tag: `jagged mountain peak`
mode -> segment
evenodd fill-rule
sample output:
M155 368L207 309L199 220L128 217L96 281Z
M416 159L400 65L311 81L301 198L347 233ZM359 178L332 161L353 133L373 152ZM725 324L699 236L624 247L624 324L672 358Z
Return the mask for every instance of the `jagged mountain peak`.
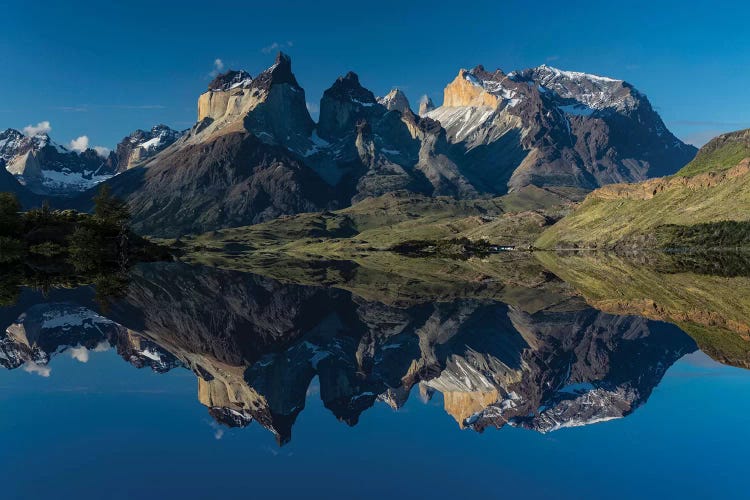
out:
M563 99L573 99L593 110L611 109L621 112L625 112L635 109L645 97L630 84L622 80L586 73L563 70L545 65L512 73L511 78L518 81L534 82L542 93L551 91Z
M243 70L236 71L234 70L230 70L219 75L209 83L208 88L209 91L226 91L234 88L247 86L252 82L252 78L250 74Z
M252 83L251 88L267 90L273 85L282 84L289 84L295 87L300 88L295 76L292 71L292 65L290 56L280 51L276 57L274 64L260 74Z
M418 112L420 116L426 115L426 114L435 109L435 105L433 101L429 96L425 95L420 101L419 110Z
M175 142L184 135L184 131L177 131L164 124L154 125L149 131L140 129L136 130L123 139L116 147L115 151L111 153L109 161L114 171L119 172L123 172L140 164L166 148Z
M378 98L377 102L385 107L388 111L396 110L402 113L406 113L407 111L411 111L410 105L407 97L401 90L396 88L390 91L386 96Z
M350 70L343 76L338 77L331 87L324 92L324 98L327 97L342 101L351 101L357 104L368 106L374 105L378 101L372 92L361 85L358 75Z

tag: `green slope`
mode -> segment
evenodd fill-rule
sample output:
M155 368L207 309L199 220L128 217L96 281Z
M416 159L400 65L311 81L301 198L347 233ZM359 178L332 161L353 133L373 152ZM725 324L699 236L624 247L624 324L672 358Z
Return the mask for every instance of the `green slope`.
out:
M703 148L694 162L685 167L678 175L636 184L606 186L591 193L577 209L543 233L536 243L539 248L601 248L626 247L630 248L700 246L750 246L746 224L727 225L726 221L750 221L750 163L744 159L750 156L750 149L740 145L750 140L750 130L721 136ZM741 230L728 236L736 227Z
M691 176L702 173L725 170L733 167L745 158L750 157L750 129L743 130L721 135L713 139L702 148L700 150L693 161L692 161L677 173L678 176Z

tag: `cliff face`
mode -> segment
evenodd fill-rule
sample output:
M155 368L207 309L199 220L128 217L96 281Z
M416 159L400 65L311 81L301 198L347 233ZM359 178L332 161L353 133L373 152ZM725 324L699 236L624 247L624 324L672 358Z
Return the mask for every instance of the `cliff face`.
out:
M253 79L243 72L230 72L215 79L199 101L200 114L208 113L184 135L152 130L157 137L146 142L160 141L158 148L148 148L136 141L136 148L123 147L121 153L132 168L108 182L113 192L128 201L133 217L133 228L142 233L174 237L189 232L198 233L222 227L245 225L261 222L285 214L322 210L329 207L333 199L330 188L292 151L309 143L313 124L306 107L304 94L291 71L291 60L281 53L272 66ZM92 193L86 193L78 201L80 208L89 208Z
M488 92L471 73L466 70L462 69L453 81L447 85L444 91L444 97L443 106L450 107L486 107L494 109L500 104L502 98Z
M150 131L136 130L126 137L117 145L115 150L110 155L108 161L110 165L110 169L117 172L123 172L135 167L158 154L178 140L184 133L174 130L165 125L156 125Z
M108 165L116 164L119 171L140 167L110 182L118 195L128 198L138 229L172 236L188 230L208 230L264 221L278 215L348 206L366 198L397 191L468 198L499 195L528 186L568 186L591 189L608 184L634 181L676 171L692 157L695 149L680 142L666 128L645 96L626 82L587 74L562 71L544 66L516 72L488 71L482 66L460 72L445 89L443 106L434 109L427 98L418 115L414 114L404 93L397 89L378 99L352 71L339 78L322 94L318 124L309 115L305 94L293 73L289 57L280 53L273 65L254 78L244 71L230 71L216 77L198 100L198 122L182 136L163 141L157 149L123 144ZM81 200L92 198L89 191Z
M693 157L695 149L682 143L669 132L644 95L626 82L587 74L563 71L545 66L506 74L501 71L489 72L480 66L468 71L464 70L445 89L443 106L427 113L445 127L455 150L463 153L462 170L476 186L497 191L505 184L511 190L530 184L541 186L574 186L590 188L617 182L630 182L674 172Z

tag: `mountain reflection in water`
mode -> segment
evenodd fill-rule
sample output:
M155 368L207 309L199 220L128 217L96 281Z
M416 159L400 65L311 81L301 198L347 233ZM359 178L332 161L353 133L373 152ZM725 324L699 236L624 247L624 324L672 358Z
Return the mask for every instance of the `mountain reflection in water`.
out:
M445 410L462 427L478 431L508 425L544 432L625 417L645 403L670 366L681 357L698 349L695 340L676 326L635 315L613 315L593 308L571 287L547 272L537 285L509 295L509 286L497 285L501 292L463 288L452 297L442 292L440 298L416 294L384 295L378 300L338 287L292 284L257 275L175 263L155 263L133 268L125 295L101 306L92 288L58 289L45 295L26 289L12 306L1 308L0 365L45 373L52 357L66 351L79 358L112 345L123 359L138 368L148 367L159 373L183 369L191 370L198 380L198 399L220 425L243 428L255 421L273 433L280 444L290 441L295 420L303 412L311 383L318 377L321 403L338 419L355 426L362 414L378 402L400 409L410 396L428 399L441 392ZM515 299L502 302L503 293Z

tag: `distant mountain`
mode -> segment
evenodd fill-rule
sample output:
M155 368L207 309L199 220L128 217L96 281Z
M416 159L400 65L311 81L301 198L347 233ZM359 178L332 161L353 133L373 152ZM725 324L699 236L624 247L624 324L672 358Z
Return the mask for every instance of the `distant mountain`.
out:
M646 97L626 82L586 74L561 71L547 66L506 74L499 70L489 73L481 65L469 71L464 70L446 87L443 105L437 108L425 97L416 115L404 93L397 89L378 99L352 71L334 81L321 97L319 123L313 121L307 109L305 93L292 72L290 57L280 53L272 66L254 78L246 71L230 71L215 78L198 100L198 122L184 135L165 130L158 148L130 147L129 139L120 144L111 163L120 171L137 166L109 181L115 193L129 200L137 231L166 236L262 222L285 214L344 207L363 199L397 191L450 196L463 199L500 195L527 185L593 188L614 182L635 181L676 171L693 158L695 149L680 142L666 128ZM154 128L145 144L161 133Z
M151 158L178 140L186 132L174 130L165 125L156 125L151 130L147 131L139 129L133 132L122 140L110 154L108 159L110 170L119 173L134 167L143 162Z
M0 192L9 192L15 194L24 207L29 207L37 204L38 200L37 196L32 193L26 187L19 183L17 179L9 172L5 168L5 161L0 158Z
M0 133L0 160L4 161L6 170L12 174L33 193L41 195L70 195L90 188L112 176L115 172L108 160L93 149L87 149L81 152L71 150L52 141L46 133L28 136L14 129L7 129Z
M611 248L677 247L686 246L705 248L746 246L747 237L747 214L750 209L750 131L745 130L720 136L705 145L693 161L675 175L632 184L619 184L602 187L591 193L576 210L545 231L536 244L544 248L560 247Z

